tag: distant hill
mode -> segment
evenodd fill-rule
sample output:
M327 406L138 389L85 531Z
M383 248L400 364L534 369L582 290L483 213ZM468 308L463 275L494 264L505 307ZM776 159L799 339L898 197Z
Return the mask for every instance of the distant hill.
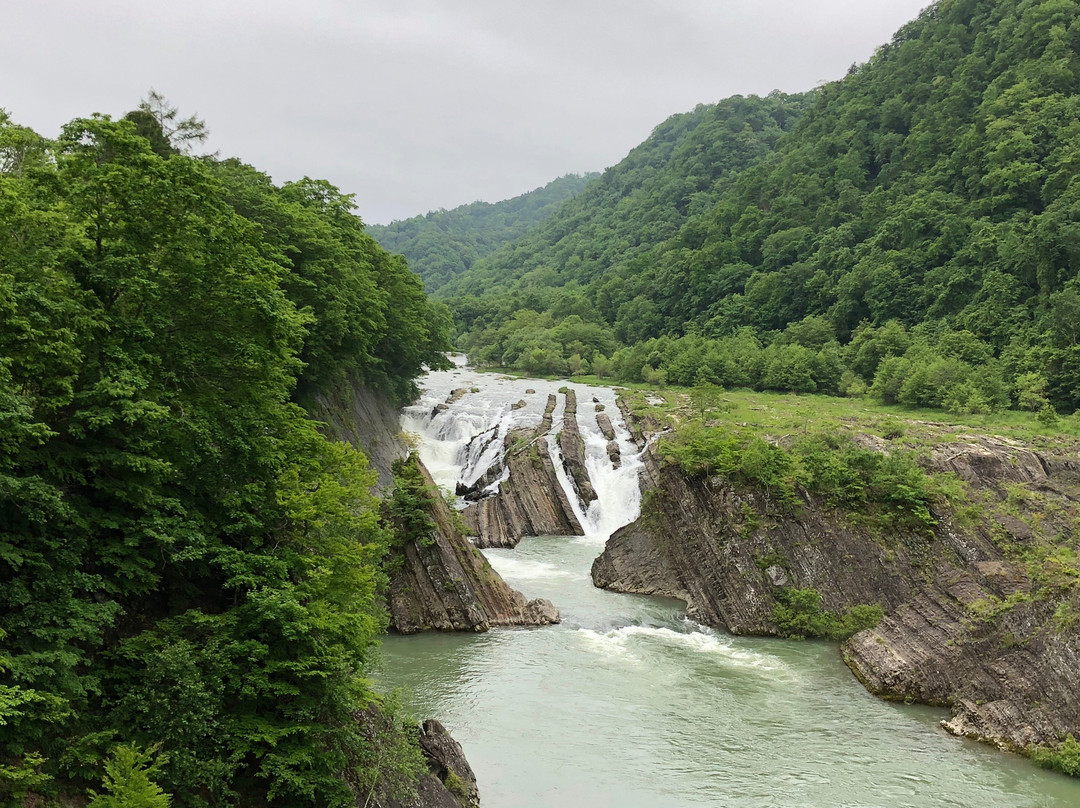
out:
M383 225L369 225L366 230L389 252L404 255L412 269L423 279L428 290L435 291L468 269L479 259L501 246L521 236L532 226L546 218L562 203L578 194L600 174L589 173L582 175L568 174L532 191L504 201L493 203L479 201L449 210L440 210Z
M589 282L614 265L654 247L676 234L689 216L710 209L732 178L771 150L784 132L791 129L809 103L810 95L772 94L766 98L736 96L712 105L699 105L691 112L674 115L656 127L649 137L585 190L515 242L499 250L445 290L442 294L478 294L492 288L505 288L532 270L555 271L558 285L572 281Z
M442 291L457 317L461 344L478 360L560 372L576 353L585 360L623 348L615 372L630 380L662 371L670 378L703 378L722 383L842 393L841 370L854 372L886 401L981 410L1021 399L1044 401L1070 413L1080 405L1080 107L1080 3L1065 0L940 0L904 27L866 63L813 93L794 127L790 123L807 98L733 99L668 120L622 162L516 243L501 248ZM833 343L814 371L790 348L785 369L737 361L714 343L694 350L726 359L683 361L684 339L730 339L737 333L780 358L780 346L793 343L814 353Z

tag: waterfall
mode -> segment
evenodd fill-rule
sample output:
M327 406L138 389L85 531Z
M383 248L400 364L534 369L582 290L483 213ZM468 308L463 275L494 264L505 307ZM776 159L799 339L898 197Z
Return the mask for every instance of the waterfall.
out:
M614 390L540 379L514 379L489 373L479 373L466 366L464 356L455 355L455 369L429 373L421 382L421 398L402 412L401 425L403 432L416 436L418 453L437 483L452 494L460 483L470 487L500 459L507 433L518 427L536 428L542 420L549 393L558 398L546 444L558 478L589 541L603 542L618 528L636 519L640 510L640 492L637 484L642 460L621 417ZM557 392L562 388L573 389L578 399L577 424L586 448L586 469L598 497L585 509L565 472L557 440L565 413L565 396ZM597 412L601 404L612 423L621 455L620 468L615 468L607 452L608 442L597 424ZM505 478L505 473L489 487L496 489Z

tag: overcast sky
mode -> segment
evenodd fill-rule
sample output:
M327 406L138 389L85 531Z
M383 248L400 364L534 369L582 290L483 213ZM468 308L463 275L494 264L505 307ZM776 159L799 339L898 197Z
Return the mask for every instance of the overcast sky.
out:
M600 170L617 162L667 116L735 94L801 91L843 76L851 63L864 61L930 0L365 0L4 0L0 24L0 103L18 122L53 137L66 120L95 112L122 115L153 87L179 107L182 115L197 113L213 133L207 148L244 159L282 182L306 175L325 178L354 194L363 220L378 223L478 200L495 201L520 194L565 173Z

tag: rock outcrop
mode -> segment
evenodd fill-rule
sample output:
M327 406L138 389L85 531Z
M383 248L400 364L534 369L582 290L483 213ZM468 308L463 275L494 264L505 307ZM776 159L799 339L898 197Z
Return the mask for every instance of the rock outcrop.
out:
M514 429L506 436L503 462L489 470L478 485L485 486L507 471L508 475L496 495L471 504L462 512L478 547L513 547L525 536L583 535L583 530L557 476L546 442L553 425L553 412L557 402L555 395L550 395L542 421L535 429Z
M558 437L558 441L563 460L564 469L585 511L589 504L597 499L585 463L585 446L577 420L577 401L575 391L567 389L564 394L565 402L562 428Z
M597 421L598 427L607 441L606 452L615 469L619 468L621 464L621 451L614 428L608 415L602 412L597 412Z
M405 461L418 472L429 495L425 497L428 526L421 536L401 539L403 531L395 529L400 541L387 563L390 580L388 599L391 629L406 634L428 630L451 631L484 631L493 626L535 626L559 622L558 610L548 601L540 599L527 602L521 593L509 587L476 548L467 539L457 516L446 503L422 463L414 456Z
M302 403L313 419L323 424L322 429L331 438L349 443L366 454L371 465L379 473L377 489L384 492L392 483L392 463L407 454L407 449L400 439L399 411L384 394L363 384L352 375L332 391L315 393L304 397Z
M388 784L377 782L367 789L358 789L357 808L480 808L479 793L475 775L465 757L461 746L436 719L428 719L417 727L417 742L428 769L422 773L407 789L413 793L408 797L394 796ZM362 725L372 733L374 743L378 742L377 728L386 725L388 718L369 710L358 717Z
M802 507L786 510L770 507L763 491L735 487L722 478L692 478L662 461L655 447L647 449L641 483L646 493L641 518L615 533L591 570L596 585L620 591L663 595L683 600L691 617L737 634L775 634L777 597L786 587L818 589L825 609L838 614L857 604L880 604L886 615L877 627L858 633L841 647L845 661L870 691L881 696L951 707L954 716L945 724L951 731L1020 751L1034 745L1053 745L1068 733L1080 733L1080 592L1068 567L1055 562L1035 539L1033 523L1042 534L1074 540L1080 501L1072 458L1046 455L999 439L968 435L933 448L926 462L930 470L954 472L987 508L972 525L942 510L934 534L893 532L885 537L806 495Z

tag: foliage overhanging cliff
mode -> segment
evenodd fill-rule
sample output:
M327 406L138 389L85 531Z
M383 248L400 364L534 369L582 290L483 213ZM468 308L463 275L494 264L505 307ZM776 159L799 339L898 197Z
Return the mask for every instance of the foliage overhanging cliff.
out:
M439 365L446 345L446 309L428 303L418 278L365 234L348 197L326 182L307 179L277 187L263 174L237 161L189 157L159 132L153 143L139 134L147 118L115 121L103 116L75 119L51 142L0 114L0 582L0 795L19 804L28 790L48 799L100 783L102 761L119 742L162 749L155 774L178 804L346 805L375 778L391 778L394 747L402 770L417 762L406 741L373 746L371 728L358 720L376 699L362 675L386 618L374 599L384 580L378 564L388 542L370 490L375 477L362 453L324 437L296 400L333 387L351 375L404 401L424 363ZM149 757L126 753L129 765L147 765Z

